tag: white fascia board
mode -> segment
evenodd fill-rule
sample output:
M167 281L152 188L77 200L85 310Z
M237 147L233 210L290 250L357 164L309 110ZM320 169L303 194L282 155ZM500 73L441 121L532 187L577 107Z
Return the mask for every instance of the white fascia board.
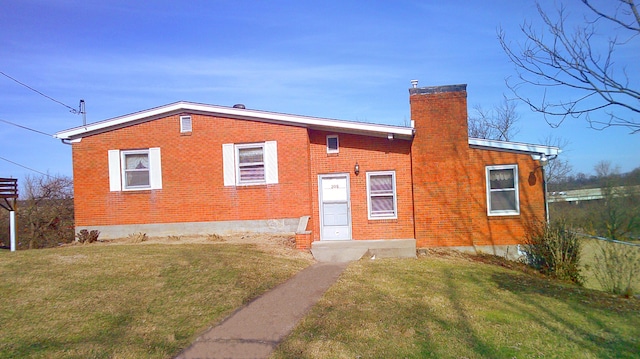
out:
M511 151L528 153L534 155L538 155L543 154L547 156L556 156L563 151L559 148L554 146L550 146L533 144L512 142L493 140L470 138L468 140L469 145L490 149L497 149Z
M83 126L74 128L56 133L53 137L61 139L69 139L81 137L86 134L105 131L111 128L115 128L146 119L179 112L190 111L203 114L228 116L234 118L300 126L315 129L322 129L330 131L342 131L366 134L387 138L390 134L401 139L412 139L414 128L406 127L346 121L285 114L202 104L187 102L178 102L164 106Z

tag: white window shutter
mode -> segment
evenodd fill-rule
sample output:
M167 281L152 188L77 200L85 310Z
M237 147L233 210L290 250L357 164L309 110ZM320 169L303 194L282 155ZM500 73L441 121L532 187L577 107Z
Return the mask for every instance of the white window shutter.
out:
M109 150L108 153L109 182L110 191L121 191L121 175L122 177L120 162L120 150Z
M160 148L149 148L149 167L150 185L151 189L162 189L162 176L161 161Z
M265 141L264 152L265 174L265 179L267 184L278 184L278 166L277 145L277 141Z
M223 170L224 186L233 186L236 184L235 177L236 170L235 165L235 149L233 144L223 144Z

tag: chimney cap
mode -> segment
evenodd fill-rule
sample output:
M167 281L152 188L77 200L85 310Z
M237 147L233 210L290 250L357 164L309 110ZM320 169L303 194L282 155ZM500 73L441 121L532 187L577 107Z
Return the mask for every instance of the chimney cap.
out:
M466 84L459 84L457 85L431 86L427 87L417 88L413 88L409 89L410 95L431 94L451 92L466 92Z
M410 81L412 85L413 88L417 88L418 82L418 80L416 79L414 79Z

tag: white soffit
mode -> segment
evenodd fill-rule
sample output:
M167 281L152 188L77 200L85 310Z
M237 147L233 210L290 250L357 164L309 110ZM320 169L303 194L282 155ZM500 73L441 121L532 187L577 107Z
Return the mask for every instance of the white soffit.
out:
M530 154L543 154L547 156L556 156L562 152L560 148L553 146L539 145L533 144L512 142L492 140L473 138L469 138L468 143L473 147L490 149L529 153Z
M389 135L401 139L412 139L414 129L410 127L405 127L347 121L285 114L212 105L194 103L183 101L135 113L106 120L74 128L56 133L53 137L66 140L83 137L90 134L104 132L140 122L184 112L190 112L208 115L227 116L233 118L290 125L322 130L363 134L381 137L389 137Z

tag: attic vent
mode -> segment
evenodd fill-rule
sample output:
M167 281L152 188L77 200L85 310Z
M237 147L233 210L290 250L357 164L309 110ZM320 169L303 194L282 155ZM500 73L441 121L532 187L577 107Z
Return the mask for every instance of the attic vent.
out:
M180 131L181 133L192 132L192 120L191 116L180 116Z
M234 108L239 109L246 109L245 105L243 104L236 104L232 107Z

